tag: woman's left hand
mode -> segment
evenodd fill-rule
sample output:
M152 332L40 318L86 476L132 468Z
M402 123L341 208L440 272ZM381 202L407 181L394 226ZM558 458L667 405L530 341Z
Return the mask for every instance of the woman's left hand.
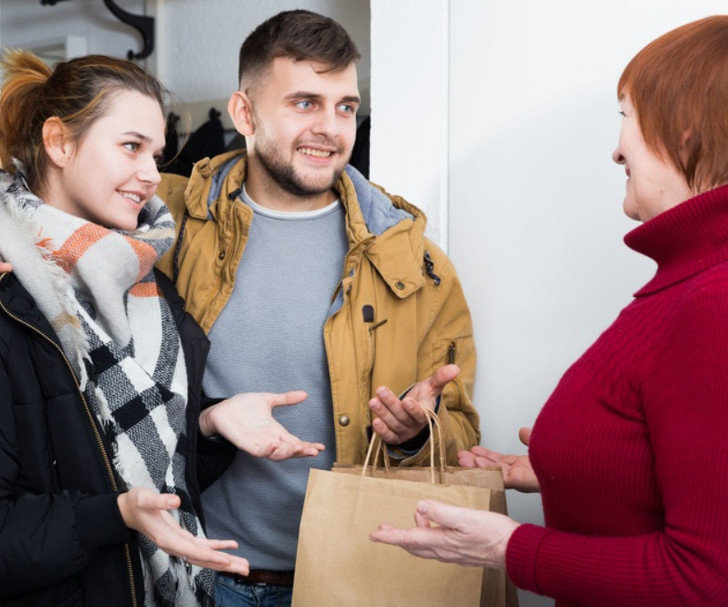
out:
M415 556L468 566L504 568L507 544L519 523L508 517L497 513L475 510L452 506L429 500L418 502L415 514L416 527L404 530L385 523L379 525L378 530L370 534L370 540L401 547Z
M248 560L222 551L238 548L238 543L233 540L219 540L196 536L181 527L167 511L180 508L181 501L179 495L167 494L159 494L149 488L136 487L118 495L117 502L121 516L126 526L144 534L166 553L178 557L186 562L205 568L246 575L250 572Z

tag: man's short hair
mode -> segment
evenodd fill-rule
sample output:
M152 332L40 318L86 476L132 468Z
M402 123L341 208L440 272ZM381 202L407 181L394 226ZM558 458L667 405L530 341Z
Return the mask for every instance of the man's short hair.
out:
M244 88L243 82L260 78L276 58L283 57L298 61L311 61L322 64L324 68L321 72L334 72L346 69L350 65L357 62L361 56L354 42L344 28L331 18L306 10L293 10L279 13L262 23L246 38L240 49L238 77L241 89Z

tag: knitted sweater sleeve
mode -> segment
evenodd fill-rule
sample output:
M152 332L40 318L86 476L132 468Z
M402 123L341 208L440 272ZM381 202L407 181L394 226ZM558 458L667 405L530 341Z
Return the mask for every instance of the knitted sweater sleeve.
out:
M657 480L664 510L661 514L663 528L657 532L629 537L596 537L572 534L530 525L519 527L508 544L506 569L517 586L570 603L598 606L647 606L724 605L728 594L728 486L725 480L728 475L728 290L720 285L693 294L684 302L673 326L640 388L650 444L654 457ZM585 483L599 483L599 479L585 479Z

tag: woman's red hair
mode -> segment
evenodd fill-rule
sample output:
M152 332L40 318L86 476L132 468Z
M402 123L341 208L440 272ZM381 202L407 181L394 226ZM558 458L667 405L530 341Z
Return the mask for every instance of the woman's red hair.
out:
M637 54L625 68L618 85L618 95L620 99L628 95L635 109L645 142L656 153L667 156L684 175L689 186L702 191L728 183L728 15L710 17L684 25L656 39Z

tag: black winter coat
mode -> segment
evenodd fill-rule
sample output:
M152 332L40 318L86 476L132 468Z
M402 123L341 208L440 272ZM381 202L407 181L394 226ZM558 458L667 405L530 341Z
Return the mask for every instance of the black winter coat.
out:
M0 275L0 606L15 607L140 607L145 603L140 559L134 536L125 526L117 506L117 493L126 489L111 465L110 445L79 389L74 373L49 322L43 317L32 298L13 274ZM182 310L182 301L167 278L157 272L157 279L172 310L181 336L187 364L189 381L188 431L187 484L199 513L199 494L195 467L201 380L210 343L195 321Z

